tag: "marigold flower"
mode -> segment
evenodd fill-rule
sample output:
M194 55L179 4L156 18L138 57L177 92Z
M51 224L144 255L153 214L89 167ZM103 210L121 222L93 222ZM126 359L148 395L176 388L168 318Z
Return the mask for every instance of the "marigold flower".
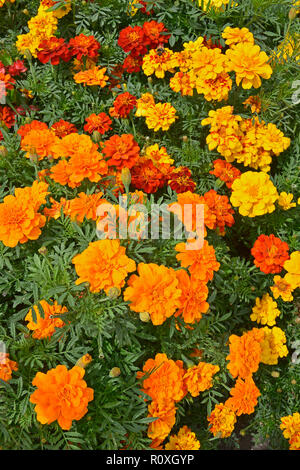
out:
M159 23L153 20L149 22L145 22L143 25L143 29L145 37L145 44L149 46L150 49L154 49L158 46L168 42L170 35L164 33L167 33L167 29L166 29L164 24L163 23Z
M213 272L219 270L220 264L216 260L214 247L209 245L205 239L203 246L200 250L186 250L186 243L180 243L175 246L175 250L180 253L176 255L177 260L180 261L181 266L188 269L191 274L196 279L205 283L213 279Z
M193 96L193 91L195 87L195 81L192 76L188 72L184 72L180 71L175 74L170 80L170 87L173 91L178 92L180 92L182 96Z
M76 220L78 222L83 222L84 218L92 220L97 220L97 209L100 204L107 203L107 201L101 197L104 195L101 192L89 195L85 194L84 192L80 192L77 197L68 201L67 207L65 207L64 212L67 216L68 214L72 220Z
M218 178L225 183L228 188L231 189L231 188L233 181L241 175L241 171L236 168L229 163L221 159L218 159L213 161L214 169L208 173L212 174Z
M21 140L22 140L24 136L28 134L31 130L43 130L48 129L48 127L46 123L41 122L37 120L34 120L30 122L20 126L17 132L17 134L21 136Z
M261 109L261 100L259 96L251 96L243 102L245 108L248 106L252 107L251 108L251 113L260 113Z
M43 312L43 318L41 315L38 306L34 304L33 308L35 313L34 315L31 308L25 318L28 323L27 328L33 331L33 338L40 339L46 338L50 339L54 333L56 328L60 328L64 326L64 321L57 315L61 315L66 312L67 312L67 308L60 305L55 301L54 301L53 305L49 304L46 300L42 300L38 303L41 305Z
M274 298L276 299L280 297L281 297L283 301L285 301L289 302L293 300L292 292L294 290L292 286L286 279L279 276L274 276L274 285L270 287L271 290Z
M143 62L143 58L139 56L137 57L134 56L130 54L124 59L123 66L124 70L129 73L138 72L142 69L141 68Z
M127 282L128 286L124 292L124 301L130 301L130 309L138 313L147 311L150 314L153 325L160 325L168 318L173 315L180 304L181 291L176 273L172 268L168 268L162 265L158 265L154 263L139 263L138 268L138 275L132 275Z
M257 398L261 395L259 390L256 386L251 376L249 376L244 380L238 377L234 388L232 388L230 392L231 396L225 403L225 406L229 407L235 412L237 416L244 414L252 414L257 403Z
M89 116L85 119L87 123L84 126L84 131L89 132L87 133L91 134L95 131L96 131L103 135L104 134L109 130L111 129L111 126L112 122L108 115L106 113L102 112L97 115L94 113Z
M296 203L294 202L292 202L294 196L291 193L287 194L286 192L281 192L279 195L278 201L277 201L279 206L284 210L288 210L294 207L296 207Z
M145 46L145 34L143 28L139 26L135 26L133 27L129 26L123 29L122 29L119 35L118 41L118 45L126 52L130 52L132 56L137 57L135 56L143 55L147 52L147 48Z
M287 439L289 439L290 449L291 450L300 450L300 413L296 412L291 415L286 416L281 418L281 421L280 428L283 432L283 436Z
M148 406L148 417L158 418L149 424L147 433L149 438L160 441L162 442L169 434L176 421L176 409L175 405L173 401L161 400L160 402L152 401Z
M24 73L28 70L26 66L25 68L24 61L18 59L14 62L8 68L8 73L12 76L18 76L22 73Z
M65 198L60 198L60 202L56 201L51 197L50 196L49 200L51 204L51 208L45 207L43 211L43 212L45 216L49 219L53 218L53 219L57 220L61 215L62 210L64 212L69 203Z
M245 333L240 337L236 335L231 335L229 338L229 344L230 354L225 358L230 361L227 365L228 370L234 378L237 377L246 378L250 376L258 370L259 365L261 358L261 345L264 335L262 329L253 328L253 329Z
M93 67L93 68L81 71L75 74L73 77L76 83L83 83L84 85L91 86L100 86L101 88L105 87L109 78L105 73L106 72L106 68L99 68L99 66L98 66Z
M162 163L171 164L175 161L168 155L166 147L162 146L163 147L159 147L157 143L153 145L147 146L144 152L145 152L145 156L147 159L151 159L154 164L158 164Z
M241 43L243 44L246 43L254 44L254 38L253 34L249 31L249 29L244 27L240 29L241 28L236 28L226 27L223 32L222 35L223 38L227 40L225 42L228 46L232 47L234 45Z
M170 128L171 124L175 122L178 117L176 114L176 109L169 103L158 103L148 109L146 116L146 124L149 129L153 129L156 133L160 129L166 131Z
M70 0L64 0L63 5L60 7L52 11L55 17L59 19L68 14L72 8ZM39 10L47 11L50 7L54 6L59 2L52 0L41 0Z
M282 241L277 237L272 234L268 236L263 234L261 234L254 243L251 253L254 258L254 264L263 272L267 274L272 273L272 274L281 272L283 268L284 262L289 259L289 247L287 243Z
M82 34L70 39L69 44L70 51L72 56L76 56L76 60L81 60L83 56L86 57L93 58L97 57L100 48L100 44L93 35L87 36L83 34Z
M88 412L88 403L93 400L93 389L89 388L83 378L85 371L83 368L76 366L69 370L63 365L59 365L55 368L50 370L46 373L38 372L31 383L38 388L30 395L30 402L35 404L35 410L37 414L37 420L43 424L50 424L56 420L62 429L67 430L71 428L73 420L79 420Z
M150 396L152 400L159 404L162 404L180 401L185 396L187 392L183 379L185 372L182 361L179 360L175 361L167 358L166 354L159 353L155 355L155 359L148 359L143 367L143 371L137 371L137 378L143 380L143 387L142 391L149 396ZM147 378L143 379L144 375L151 373Z
M26 134L23 138L21 142L21 149L27 152L25 156L29 158L33 155L37 155L38 160L42 160L46 157L55 157L52 153L53 146L59 141L54 132L48 129L41 129L37 130L33 129Z
M75 365L79 367L86 368L86 366L90 364L92 361L93 360L91 355L87 353L88 354L83 355L80 359L78 359Z
M105 141L103 145L102 151L106 158L108 158L107 163L110 166L114 166L120 170L125 167L128 168L132 168L138 161L140 157L140 148L134 138L132 134L123 134L120 136L116 135L112 136L109 140Z
M75 256L72 261L75 266L76 273L79 277L74 284L78 285L84 282L89 282L90 291L94 293L99 292L103 289L107 294L111 287L117 287L121 289L125 284L125 279L129 272L135 271L136 267L135 261L127 257L125 247L121 246L119 240L100 240L89 243L88 247L81 253Z
M146 117L148 113L149 109L155 106L155 103L153 95L149 93L146 93L142 94L140 99L137 100L136 107L136 111L135 115L139 117L142 116Z
M280 315L281 311L277 308L277 304L271 297L267 292L262 298L256 298L256 304L253 308L250 317L251 320L264 325L273 326L276 322L276 318Z
M77 153L72 156L68 162L69 170L70 171L69 182L75 184L80 183L86 178L93 182L97 182L100 181L102 175L106 175L108 170L107 164L102 155L99 152L95 151L89 154L85 154Z
M284 278L288 283L290 283L293 289L300 287L300 251L295 251L290 255L290 259L284 262L284 268L287 272L287 273Z
M0 352L0 379L6 382L10 381L11 380L13 371L17 371L18 370L18 366L17 362L11 360L8 353Z
M131 183L136 189L140 189L146 193L155 193L159 188L163 187L166 182L166 176L157 165L154 165L152 160L147 158L141 158L138 162L131 170Z
M169 48L164 48L162 54L155 49L151 49L148 54L144 56L142 68L146 76L150 76L154 73L157 78L164 78L167 71L174 72L173 52Z
M137 100L135 96L134 96L128 92L124 92L117 96L114 102L112 110L113 110L113 114L110 114L116 117L126 118L134 108L136 105Z
M55 16L53 11L49 12L41 9L36 16L31 18L28 22L29 33L38 38L40 44L41 40L53 37L55 32L56 32L58 20Z
M269 176L263 172L256 172L248 171L243 174L232 183L232 194L230 200L233 206L238 207L241 215L251 217L273 212L275 208L274 202L278 199L278 195L276 187L273 184Z
M261 343L262 354L261 355L261 363L267 364L274 365L278 363L278 357L284 357L288 355L288 350L285 344L286 342L286 337L284 331L277 327L269 328L265 326L262 330L264 334L264 337Z
M62 185L67 185L71 187L72 188L74 188L80 185L80 181L76 183L70 180L72 173L72 168L66 160L60 160L57 164L51 167L51 172L49 176L52 179L56 182Z
M45 39L38 36L37 36L32 32L28 32L30 33L22 34L17 36L16 47L20 54L21 54L25 57L29 56L28 55L28 51L33 57L37 57L37 53L39 45L42 39ZM51 37L52 33L48 36Z
M197 366L193 366L189 368L183 378L185 383L187 387L188 392L194 397L196 397L202 392L209 389L214 385L212 379L215 374L221 369L217 366L207 363L203 362L199 362Z
M191 192L195 191L196 185L196 184L191 178L191 173L190 169L186 167L180 166L180 167L173 169L169 175L168 184L171 188L171 189L177 193L181 193L189 191Z
M215 405L215 407L208 418L209 426L209 431L216 437L221 438L225 438L230 437L233 431L236 421L237 421L235 412L224 404L220 402L220 404Z
M271 66L268 64L269 58L265 52L261 51L259 46L248 43L240 43L225 52L229 60L229 66L236 74L236 82L238 86L241 82L243 89L258 88L261 86L261 77L265 79L269 79L273 73Z
M180 302L181 304L179 308L175 314L176 317L180 316L184 319L185 323L192 324L199 321L202 317L202 314L207 313L209 306L207 302L208 293L208 289L205 283L197 280L192 275L191 278L185 270L181 269L175 272L178 279L181 292Z
M3 127L11 128L15 123L15 115L12 109L8 106L0 106L0 126Z
M67 63L71 58L71 54L67 44L66 44L64 39L53 36L49 38L44 39L39 45L39 50L37 53L37 58L44 64L50 61L52 65L58 65L61 59L62 60Z
M196 437L195 433L191 431L191 429L186 426L182 426L177 435L170 436L170 440L165 446L165 450L200 450L200 442Z
M62 119L61 119L55 123L52 124L51 129L55 134L57 137L62 138L72 133L77 133L78 131L74 124L71 123Z
M220 195L214 190L212 189L204 194L204 200L208 207L210 212L215 215L215 223L212 229L219 229L221 235L225 235L225 226L231 227L235 222L233 217L234 211L230 204L227 196Z

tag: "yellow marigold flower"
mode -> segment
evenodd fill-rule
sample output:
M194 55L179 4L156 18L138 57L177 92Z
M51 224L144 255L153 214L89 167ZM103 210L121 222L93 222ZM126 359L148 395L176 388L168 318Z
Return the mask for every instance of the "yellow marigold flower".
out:
M191 57L192 61L190 71L192 77L196 79L213 80L217 78L220 73L229 72L228 59L224 53L218 48L212 48L202 47L193 53L192 52Z
M293 288L289 282L288 283L284 276L284 278L283 278L277 275L278 276L274 276L274 285L270 287L270 288L275 299L279 298L279 296L281 297L283 301L288 301L288 302L293 300L292 291L293 293Z
M162 54L160 54L154 49L150 50L148 54L145 55L143 59L143 63L142 67L145 75L149 76L155 73L156 78L164 78L166 71L174 72L174 67L175 63L172 59L173 57L173 53L169 48L165 48Z
M253 217L273 212L275 208L274 202L278 199L278 195L277 190L270 179L269 175L263 172L256 172L248 171L243 174L232 183L232 194L230 200L234 207L239 207L240 214L244 216Z
M40 43L41 42L39 37L30 32L30 33L19 35L17 37L16 47L19 52L24 56L28 55L27 54L28 49L29 50L33 57L37 58L37 53L38 47Z
M136 111L135 116L139 117L143 116L144 117L148 114L149 108L155 107L155 103L153 95L149 93L141 94L141 98L137 100L136 105Z
M55 16L53 11L48 12L40 11L35 17L31 18L28 22L29 31L35 36L39 37L40 43L44 39L52 37L56 31L57 27L58 20Z
M207 363L203 362L199 362L198 366L193 366L189 368L183 378L188 390L193 397L197 397L201 392L207 390L213 386L212 377L221 369L217 366Z
M98 66L76 73L73 77L76 83L83 83L84 85L93 86L97 86L95 85L102 87L102 88L106 86L106 82L110 79L109 78L105 73L107 69L105 68L99 68L99 66Z
M200 443L196 437L195 433L191 431L191 429L186 426L182 426L177 435L171 435L169 442L165 446L165 450L200 450Z
M269 58L265 52L261 51L259 46L247 43L240 43L233 48L226 51L226 55L229 60L229 68L236 73L236 82L238 86L241 82L243 89L258 88L261 86L261 77L268 80L272 74L272 67L268 64Z
M264 333L264 337L261 343L261 347L262 351L261 356L261 362L265 364L274 365L278 363L278 358L283 357L288 355L288 350L285 344L286 342L286 337L284 331L277 327L269 328L265 326L262 330Z
M290 283L293 289L300 287L300 251L296 251L291 254L291 255L289 260L285 261L284 266L283 264L285 271L286 269L287 273L284 278L286 281Z
M187 58L188 57L191 59L193 53L200 50L203 46L204 38L201 36L200 36L194 41L189 41L188 43L184 43L183 46L184 48L184 56ZM185 54L189 54L187 55L185 55Z
M256 304L251 311L253 312L250 316L251 320L264 325L272 326L276 324L275 319L279 316L281 312L277 307L277 304L271 297L267 292L262 298L256 298Z
M251 113L260 113L261 109L261 100L259 96L258 95L256 96L251 96L243 102L245 108L248 106L252 107L251 108Z
M295 33L293 36L289 33L288 33L278 47L277 46L276 56L280 63L291 59L297 62L300 60L299 48L300 40L300 34Z
M289 194L285 192L281 192L279 195L278 204L283 210L288 210L294 207L296 207L296 203L292 202L294 196L290 192Z
M175 121L178 117L176 114L176 109L169 103L158 103L154 106L149 108L146 117L146 124L149 129L153 129L155 132L161 129L166 132L170 127Z
M232 433L234 429L235 424L237 420L235 412L233 410L222 403L216 405L214 409L208 417L209 426L209 431L216 437L221 438L225 438L229 437Z
M257 137L260 141L261 145L264 149L264 150L273 152L277 156L285 150L290 146L290 138L285 137L283 133L272 123L265 125L264 120L258 127L258 135Z
M198 93L203 93L204 97L207 101L215 100L220 101L228 99L228 94L232 87L232 81L228 73L222 72L214 79L202 80L204 79L196 79L195 84Z
M63 17L68 14L71 10L72 9L71 0L64 0L63 4L61 7L57 8L54 10L52 10L53 15L57 18L59 19ZM48 9L56 4L57 2L53 0L41 0L41 3L38 10L38 14L42 12L47 12Z
M280 428L283 432L283 436L287 439L289 439L290 449L291 450L300 450L300 413L296 412L291 415L286 416L281 418L281 421Z
M146 147L145 152L145 157L146 157L152 160L154 164L160 163L171 164L175 161L169 156L165 147L163 145L160 149L158 145L159 144L155 144L150 146Z
M212 8L219 10L223 9L225 5L228 5L229 1L230 0L198 0L198 2L199 6L204 10L202 11L207 11L211 9Z
M63 313L67 312L67 308L60 305L55 301L52 306L46 300L42 300L39 302L43 311L43 317L40 313L40 311L37 305L33 305L34 315L31 308L25 318L28 323L26 327L34 332L32 336L37 339L51 338L55 331L55 328L59 328L63 327L65 323L58 315L62 315Z
M182 96L192 96L193 94L193 90L195 86L195 80L192 78L190 73L186 72L182 72L180 71L175 74L170 80L170 86L172 90L176 92L180 92Z
M248 28L244 27L240 29L241 28L236 28L226 27L223 32L222 35L223 38L227 40L225 42L228 46L232 47L232 46L240 43L244 44L245 43L254 44L254 37L252 33L250 32Z

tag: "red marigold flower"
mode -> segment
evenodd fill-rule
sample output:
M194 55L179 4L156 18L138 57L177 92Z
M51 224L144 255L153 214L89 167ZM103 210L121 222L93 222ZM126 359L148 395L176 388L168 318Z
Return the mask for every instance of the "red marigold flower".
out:
M224 160L220 159L217 159L213 161L214 169L208 173L212 174L218 178L222 181L225 182L226 186L230 189L235 179L239 177L241 174L240 170L239 170L229 163Z
M25 66L23 61L22 60L18 60L13 63L13 64L9 66L8 71L8 73L12 76L18 76L22 73L24 73L28 70L27 69ZM1 69L0 71L1 73Z
M147 48L145 46L145 36L143 28L139 26L129 26L121 30L118 40L118 45L126 52L130 52L132 56L136 56L143 55L147 52Z
M60 138L62 138L72 133L77 133L78 131L74 124L71 123L62 119L61 119L55 123L51 126L51 130L54 131L55 135Z
M21 125L17 132L21 137L21 141L31 130L44 130L48 129L48 127L46 123L41 122L37 120L34 120L27 124Z
M67 63L71 58L71 53L68 46L63 38L58 38L53 36L49 38L42 41L39 46L39 51L37 54L38 59L44 64L50 61L52 65L58 65L61 59L62 60Z
M131 183L136 189L140 189L147 193L155 193L159 188L163 187L166 182L166 175L161 172L159 168L154 165L151 159L142 158L132 169L131 172Z
M190 178L191 176L191 172L189 168L182 166L181 167L175 168L171 173L169 177L168 184L171 188L173 190L177 193L180 193L188 191L194 192L196 187L196 183Z
M123 63L123 69L129 73L138 72L142 69L141 68L143 62L143 58L139 56L136 57L131 54L129 54L125 59Z
M115 117L118 117L125 118L130 114L131 110L135 107L137 100L135 96L130 94L128 91L117 96L115 100L113 105L113 109Z
M280 240L280 238L276 237L272 234L269 236L262 234L258 238L255 242L253 248L251 249L251 253L254 258L254 264L263 272L267 274L271 273L273 274L281 272L283 268L284 262L289 259L289 247L287 243Z
M3 127L11 128L15 123L15 115L11 108L8 106L0 106L0 126Z
M149 45L150 49L154 49L161 44L167 43L170 37L170 34L163 34L167 32L167 30L164 24L163 23L159 23L153 20L149 22L145 22L143 26L143 30L145 35L145 40L146 40L145 44Z
M132 168L136 164L139 159L140 153L140 148L137 143L134 139L133 135L129 134L122 134L121 136L115 135L105 142L104 142L102 151L105 156L110 159L107 162L109 166L115 166L119 169L125 168Z
M12 90L14 87L15 81L11 76L10 74L2 73L0 73L0 85L1 83L0 92L0 102L2 98L7 95L7 94L6 90Z
M80 35L70 39L69 44L71 51L72 56L76 56L77 60L81 60L82 56L85 56L91 58L98 56L98 52L101 46L99 42L95 38L93 35L87 36L81 33Z
M90 133L88 134L92 134L95 130L96 131L103 135L104 134L109 130L111 129L111 126L112 122L108 115L106 113L102 112L97 115L94 113L84 119L88 122L84 125L84 131Z

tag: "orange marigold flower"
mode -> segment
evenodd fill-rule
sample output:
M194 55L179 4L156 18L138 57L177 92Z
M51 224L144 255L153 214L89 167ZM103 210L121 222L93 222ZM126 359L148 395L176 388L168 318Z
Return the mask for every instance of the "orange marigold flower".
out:
M169 103L158 103L146 110L146 124L149 129L153 129L156 133L160 129L166 131L170 128L171 124L175 122L178 117L176 114L176 109Z
M234 45L247 43L254 44L254 38L253 34L249 31L249 29L244 27L240 29L241 28L236 28L226 27L223 32L222 35L223 38L227 40L225 42L228 46L232 47Z
M72 156L68 162L68 164L71 173L69 179L71 183L80 183L86 178L93 182L98 182L101 178L102 175L106 175L108 170L107 164L102 155L99 152L95 151L89 154L85 154L77 153Z
M149 46L150 49L154 49L158 46L168 42L170 35L168 34L164 34L168 31L163 23L159 23L153 20L149 22L145 22L143 25L143 29L145 37L145 44Z
M233 48L226 51L226 55L229 60L229 68L236 73L236 82L238 86L241 82L243 89L258 88L261 86L261 77L265 79L269 79L273 73L271 66L268 64L269 58L265 52L261 51L260 46L249 43L239 43Z
M234 211L231 205L230 205L228 197L224 195L219 195L215 190L211 189L211 190L205 193L203 197L206 203L209 208L210 212L216 216L216 220L213 229L219 229L221 235L225 235L225 226L231 227L235 222L233 217Z
M125 118L130 114L131 110L133 110L136 105L137 100L136 97L128 92L126 92L118 95L115 100L113 104L113 107L114 117L118 117Z
M254 243L251 253L254 258L254 264L263 272L267 274L271 273L273 274L281 272L283 268L285 261L289 259L289 247L287 243L282 241L277 237L272 234L268 236L263 234L261 234Z
M188 72L182 72L180 71L175 74L170 80L170 87L173 91L178 92L180 92L182 96L193 96L193 91L195 87L195 81Z
M87 135L83 134L71 133L58 140L52 148L52 153L55 158L63 158L67 159L77 154L88 154L97 151L98 145L92 141L91 137Z
M42 160L46 157L53 157L52 153L52 149L54 145L58 142L58 138L52 130L46 129L40 130L33 129L24 136L21 142L21 149L27 152L25 156L29 158L36 154L38 160Z
M252 378L253 377L248 376L245 380L238 378L234 387L230 391L231 397L226 400L225 405L232 409L236 414L237 416L241 416L243 414L247 414L249 415L254 412L254 409L257 404L257 399L260 395L260 392L256 386Z
M80 277L75 281L76 285L80 284L84 282L89 282L90 291L95 293L104 290L107 294L111 287L118 287L120 290L125 284L125 279L129 272L135 271L136 267L135 261L126 256L126 251L125 247L121 246L119 240L99 240L89 243L88 247L81 253L75 256L72 261L75 266L76 273Z
M106 158L108 158L107 163L110 166L114 166L120 170L123 168L131 168L138 162L140 155L140 148L134 138L132 134L122 134L121 136L117 135L112 136L109 140L105 141L103 145L102 151Z
M289 439L290 449L291 450L300 450L300 413L296 412L291 415L286 416L281 418L281 421L280 428L283 432L283 436L287 439Z
M95 67L85 70L79 72L74 75L73 77L76 83L83 83L84 85L91 86L100 86L101 88L105 87L109 78L105 73L106 72L106 68L99 68L99 66L95 66Z
M15 123L15 115L12 109L8 106L0 106L0 127L4 127L11 128Z
M203 246L200 250L192 250L186 249L186 243L180 243L175 246L175 250L180 253L176 255L176 257L183 268L188 268L190 273L195 277L193 278L205 283L213 279L213 275L214 271L218 271L220 266L216 259L214 247L209 245L205 239Z
M124 292L124 301L130 301L130 309L136 312L148 312L154 325L161 325L167 318L171 317L180 306L181 291L176 273L172 268L168 268L162 265L158 265L153 263L139 263L138 268L138 275L132 275L128 281L128 286Z
M203 362L199 362L197 366L193 366L189 368L184 376L184 381L187 387L188 392L194 397L196 397L202 392L209 389L214 385L212 379L215 374L221 369L217 366L207 363Z
M261 358L261 343L264 337L263 329L252 328L254 329L244 333L241 337L232 334L229 338L229 344L230 354L225 358L230 361L227 367L229 371L234 378L237 377L246 378L250 376L258 370L259 365Z
M100 44L93 35L87 36L83 34L82 34L70 39L69 44L72 56L76 56L77 60L81 60L83 56L91 58L97 57L100 48Z
M99 205L108 202L102 198L103 194L101 192L89 195L85 194L84 192L80 192L76 198L69 200L67 208L65 208L64 213L70 216L72 220L76 220L78 222L83 222L84 218L92 220L96 220L97 218L96 212Z
M160 402L152 401L148 406L148 418L158 418L149 424L148 429L148 437L154 440L162 442L169 434L176 421L176 409L175 405L173 401L161 400Z
M29 240L35 240L40 237L41 232L40 228L44 226L46 222L46 217L38 212L40 205L45 203L47 194L48 184L41 182L34 181L32 187L18 188L15 189L15 196L9 195L5 197L2 204L0 204L0 239L7 247L14 247L19 243L23 244Z
M80 186L80 182L76 183L70 180L70 178L72 174L72 168L66 160L60 160L57 164L51 167L51 169L50 178L54 180L56 182L62 185L67 185L73 188Z
M51 129L55 134L57 137L62 138L72 133L77 133L78 131L74 124L71 123L62 119L60 119L60 120L53 124L52 123Z
M250 105L252 114L255 113L260 113L261 109L261 100L259 96L251 96L243 102L245 108Z
M233 166L228 162L225 161L221 159L217 159L213 161L214 169L208 173L212 174L218 178L225 183L228 188L231 189L232 184L236 178L238 178L241 174L240 170L239 170Z
M285 280L290 283L293 289L299 288L300 286L300 251L294 251L291 255L289 260L285 261L284 265L284 269L288 272L285 276Z
M50 424L56 420L62 429L67 430L71 428L73 420L79 420L88 412L88 403L93 400L93 389L89 388L83 378L85 371L83 368L76 366L69 370L63 365L59 365L55 368L50 370L46 373L38 372L31 383L38 388L30 395L30 402L35 404L35 410L37 414L37 420L43 424Z
M182 426L177 435L170 436L170 440L165 446L165 450L200 450L200 442L196 437L195 433L191 431L191 429L186 426Z
M274 276L274 285L270 287L271 290L274 298L276 299L280 297L281 297L283 301L291 302L293 299L292 291L294 290L293 287L286 279L279 276Z
M233 432L236 421L237 421L235 412L224 404L221 403L216 405L208 418L209 426L209 430L215 437L222 438L226 438L230 436Z
M17 134L21 136L21 140L22 140L24 136L28 134L31 130L43 130L48 129L48 127L46 123L41 122L37 120L34 120L27 124L25 124L20 126L17 132Z
M33 331L33 338L40 339L46 338L50 339L54 333L56 328L60 328L65 325L64 321L57 316L67 312L67 308L60 305L55 301L54 301L53 305L49 304L46 300L42 300L38 303L41 305L43 312L43 317L41 316L40 311L37 305L33 305L34 315L31 308L25 318L28 323L27 328Z
M166 175L162 172L162 168L158 164L154 165L152 160L147 158L141 158L134 166L131 170L131 183L136 189L140 189L147 193L155 193L159 188L163 187L166 182Z
M133 27L129 26L123 29L122 29L119 35L118 41L118 45L126 52L130 52L132 56L136 57L145 54L147 50L145 46L145 34L143 28L139 26L135 26Z
M142 391L146 394L151 397L152 400L158 403L175 402L180 401L186 395L187 391L183 379L185 372L182 361L179 360L175 361L167 358L166 354L159 353L155 355L155 359L148 359L143 367L143 371L137 371L137 378L143 380L143 387ZM145 374L150 375L144 379L143 378Z
M65 210L69 203L65 198L60 198L60 202L55 201L51 196L49 199L51 204L51 208L45 207L43 212L46 217L50 219L52 218L56 220L57 219L61 216L61 212Z
M175 314L176 317L181 316L185 323L192 324L199 321L202 317L202 314L207 313L209 306L207 302L208 290L207 285L203 282L199 281L192 276L190 277L185 270L181 269L175 272L178 279L181 292L180 302L181 304L179 308Z
M10 359L9 360L9 355L8 353L0 352L0 379L6 382L8 382L12 377L12 372L18 370L18 364Z
M103 135L104 134L109 130L111 129L112 120L109 117L106 113L102 112L98 114L98 115L94 113L84 119L88 122L84 125L84 131L89 132L87 133L91 134L95 131L96 131Z

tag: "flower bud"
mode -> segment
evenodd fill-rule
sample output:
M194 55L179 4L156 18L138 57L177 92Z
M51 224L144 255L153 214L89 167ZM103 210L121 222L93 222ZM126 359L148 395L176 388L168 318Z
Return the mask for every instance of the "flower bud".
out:
M92 138L95 143L99 143L101 139L101 135L99 131L95 130L92 134Z
M121 372L120 368L116 367L115 367L111 369L109 373L109 375L111 378L115 378L119 376L121 373Z
M110 299L114 299L118 298L121 292L119 288L117 287L111 287L108 291L107 297Z
M79 367L84 368L92 361L92 356L87 353L78 360L75 365Z
M184 135L183 137L182 135L182 140L185 142L189 141L188 140L188 136Z
M293 7L292 7L289 12L289 15L288 16L290 20L292 20L296 18L298 13L298 12L297 8Z
M296 385L297 383L298 382L294 379L292 379L291 382L292 385Z
M42 255L46 255L48 251L46 247L47 246L42 246L42 247L38 249L38 252Z
M149 313L147 312L141 312L139 315L141 321L144 322L149 322L151 318Z
M26 49L24 52L24 56L28 61L32 60L32 55L29 49Z
M277 378L280 376L280 373L276 371L273 371L271 374L272 377Z
M124 167L121 172L121 180L122 182L126 188L129 188L131 181L131 174L129 168L125 167Z
M25 14L27 17L29 15L29 11L27 9L23 9L25 10L22 10L23 14Z

